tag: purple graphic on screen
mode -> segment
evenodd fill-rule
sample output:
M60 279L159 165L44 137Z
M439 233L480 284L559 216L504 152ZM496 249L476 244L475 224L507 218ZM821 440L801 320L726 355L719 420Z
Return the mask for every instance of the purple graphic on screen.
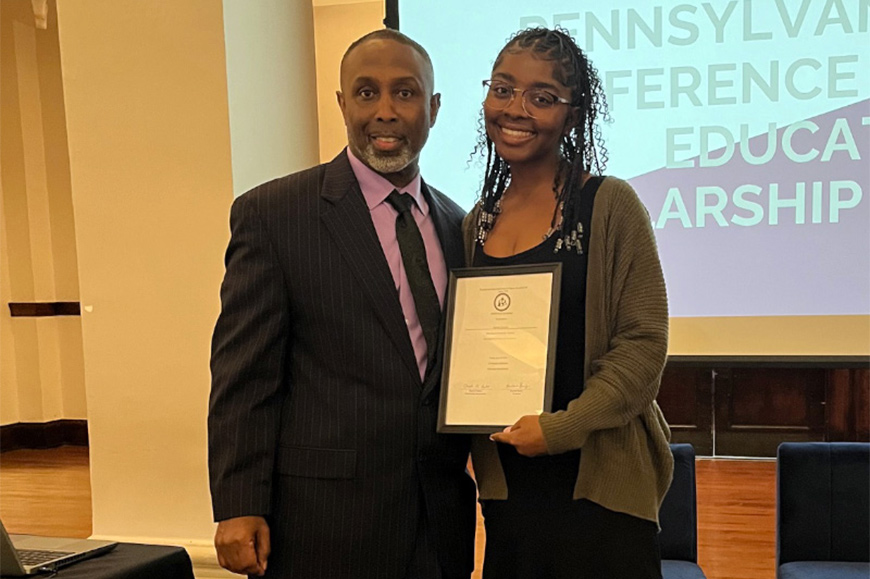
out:
M804 128L794 130L789 140L794 153L809 156L814 148L819 152L809 162L797 162L783 151L783 139L787 126L776 130L775 153L767 163L753 165L744 159L737 141L730 161L718 167L700 167L696 156L693 168L664 168L630 179L650 213L654 224L664 225L656 231L668 288L672 317L791 315L870 315L870 164L870 99L807 120L819 128L814 133ZM728 225L720 226L713 215L706 215L703 228L698 226L696 192L698 187L720 187L727 201L718 217ZM677 217L659 222L670 188L678 187L690 228ZM782 206L774 210L769 202L771 184L776 184L780 201L804 197L801 224L795 206ZM758 158L769 148L767 133L749 139L749 150ZM735 206L735 191L743 185L757 185L761 194L743 193L741 203L751 209ZM831 196L839 181L839 211L831 213ZM716 205L718 193L706 195L703 207ZM710 152L709 158L719 158L725 149ZM805 192L799 195L799 183L805 183ZM669 202L668 207L677 215L677 206ZM775 212L778 224L769 223ZM830 159L822 159L828 149Z

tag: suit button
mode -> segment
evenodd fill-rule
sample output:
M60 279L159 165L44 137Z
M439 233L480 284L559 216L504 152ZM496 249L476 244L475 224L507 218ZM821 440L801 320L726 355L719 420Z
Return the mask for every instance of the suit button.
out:
M431 406L433 402L431 398L425 398L423 401L423 406Z

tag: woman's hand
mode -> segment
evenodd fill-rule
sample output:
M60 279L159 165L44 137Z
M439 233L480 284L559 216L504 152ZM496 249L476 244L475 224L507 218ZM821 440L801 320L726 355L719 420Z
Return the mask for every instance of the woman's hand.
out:
M535 415L526 415L521 418L512 426L507 428L502 432L495 433L490 436L490 439L498 442L512 445L516 448L518 453L524 456L531 457L547 454L547 448L539 420L539 416Z

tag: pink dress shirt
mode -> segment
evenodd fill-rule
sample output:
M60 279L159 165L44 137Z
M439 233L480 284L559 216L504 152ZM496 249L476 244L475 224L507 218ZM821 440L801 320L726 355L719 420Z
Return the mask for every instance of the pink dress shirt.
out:
M426 201L421 190L421 178L419 174L405 187L397 188L353 155L348 147L347 155L364 197L395 284L422 379L425 375L427 360L427 346L415 307L414 300L409 286L396 235L395 223L398 212L385 200L393 189L410 194L415 201L412 212L425 244L429 269L438 297L443 309L447 280L447 270L440 242Z

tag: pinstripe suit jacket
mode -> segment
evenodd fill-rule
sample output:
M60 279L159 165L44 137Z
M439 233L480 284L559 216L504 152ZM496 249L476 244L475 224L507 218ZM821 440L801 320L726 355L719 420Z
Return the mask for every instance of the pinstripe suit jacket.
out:
M412 554L421 504L425 507L444 579L468 578L472 570L476 491L465 470L468 438L435 434L440 371L432 371L422 383L394 283L367 207L345 153L332 162L266 183L239 197L233 205L225 278L221 288L222 307L212 342L212 387L208 417L210 479L215 520L247 515L265 515L270 525L273 546L267 576L297 578L402 578ZM461 209L437 190L423 186L448 268L462 266Z

